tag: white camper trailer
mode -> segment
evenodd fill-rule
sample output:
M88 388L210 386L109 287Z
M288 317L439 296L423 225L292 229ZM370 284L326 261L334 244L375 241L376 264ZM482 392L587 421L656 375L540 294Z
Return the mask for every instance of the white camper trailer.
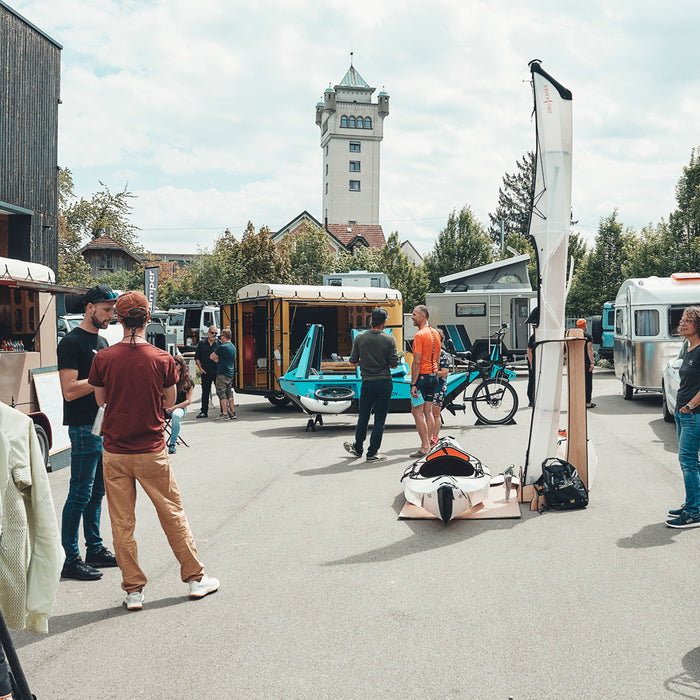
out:
M490 337L506 323L509 327L503 340L502 355L510 360L525 356L530 330L525 322L538 294L531 288L527 268L530 255L518 255L511 258L440 278L440 282L445 288L445 293L430 293L425 296L430 315L430 324L434 327L441 327L453 344L456 351L471 351L474 359L489 356L491 348ZM404 337L411 338L415 332L409 317Z
M650 277L630 279L623 282L615 300L614 359L616 376L620 379L622 392L625 399L630 400L635 390L648 391L661 391L663 369L669 360L677 355L682 343L682 338L678 332L678 324L684 309L692 305L700 305L700 273L675 273L669 278Z

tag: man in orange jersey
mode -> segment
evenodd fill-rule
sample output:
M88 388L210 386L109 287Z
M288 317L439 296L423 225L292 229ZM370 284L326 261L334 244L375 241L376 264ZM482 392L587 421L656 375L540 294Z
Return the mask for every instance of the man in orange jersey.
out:
M419 305L414 308L411 319L418 330L414 338L412 347L413 357L411 373L411 386L412 412L421 442L421 447L409 456L418 458L428 453L430 446L430 437L435 434L434 427L433 405L434 395L438 385L438 360L441 348L440 338L437 332L428 325L429 313L427 306Z

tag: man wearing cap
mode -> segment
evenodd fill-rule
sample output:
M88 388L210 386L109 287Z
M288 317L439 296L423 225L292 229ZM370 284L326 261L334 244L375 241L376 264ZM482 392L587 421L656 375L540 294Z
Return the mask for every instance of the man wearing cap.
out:
M201 384L201 410L196 419L208 417L208 412L211 389L212 384L215 382L217 371L217 364L211 360L211 355L221 343L218 338L218 329L213 325L208 328L207 337L199 341L195 351L195 361L200 372Z
M128 610L141 610L144 599L143 588L148 581L138 562L136 542L134 538L136 490L136 481L140 484L154 505L171 548L180 565L181 580L189 584L189 597L194 599L203 597L219 589L219 580L205 576L181 501L179 490L172 472L163 433L164 416L163 405L174 405L176 397L176 365L171 355L146 342L145 330L149 317L148 299L140 292L132 291L121 295L116 302L116 313L124 329L123 341L105 350L96 357L89 375L89 382L94 387L97 401L106 403L103 425L104 443L104 477L117 561L122 573L122 588L127 594L124 603Z
M91 433L98 408L93 387L88 384L88 377L93 360L97 352L108 346L107 341L97 333L106 328L113 317L116 294L108 285L99 285L89 289L83 297L85 312L81 323L61 339L57 350L59 377L63 398L63 424L67 425L71 446L71 475L68 494L62 513L62 545L66 556L62 577L83 580L98 580L103 576L100 567L117 566L114 554L104 547L100 532L101 505L105 492L103 480L102 449L102 438ZM83 522L86 551L85 561L81 558L78 543L81 518Z
M384 332L387 316L386 310L378 306L371 314L371 329L360 334L354 340L349 362L355 366L359 365L362 379L359 403L359 413L354 442L345 442L344 447L352 456L361 457L363 452L363 443L366 437L370 414L374 408L374 422L366 458L367 463L387 459L378 452L382 439L386 417L389 409L392 390L391 368L397 367L399 361L396 343L393 335Z
M587 323L585 319L581 318L576 321L576 326L583 331L585 340L584 358L585 368L585 391L587 408L592 408L596 405L591 402L592 396L592 382L593 370L595 365L592 336L586 332L587 327Z

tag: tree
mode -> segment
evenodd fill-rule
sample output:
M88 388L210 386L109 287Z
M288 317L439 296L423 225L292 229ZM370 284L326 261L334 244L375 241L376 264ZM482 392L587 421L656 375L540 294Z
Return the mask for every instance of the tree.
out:
M659 224L655 225L651 223L643 228L639 234L631 237L626 241L623 256L623 279L651 276L655 275L664 277L669 275L674 271L672 262L668 253L669 233L667 224L662 220Z
M401 249L398 232L393 232L389 237L386 244L381 250L378 257L381 270L388 275L392 288L398 289L402 293L404 312L410 312L417 304L424 304L427 287L427 279L421 266L415 266Z
M321 285L323 279L323 275L333 271L334 261L334 255L328 244L328 236L324 230L305 221L298 233L292 236L286 236L280 244L278 254L282 256L286 255L289 263L291 281L298 284Z
M499 188L497 209L493 214L489 213L490 226L489 233L494 242L499 246L501 242L501 221L503 221L505 238L514 235L527 236L528 232L535 175L535 153L531 151L523 156L522 160L516 161L516 173L506 173L503 177L502 184Z
M144 252L137 238L138 227L131 223L129 219L132 209L130 201L136 196L127 190L127 186L120 192L113 194L107 186L100 181L101 189L93 194L89 200L82 198L77 202L71 202L66 204L64 211L67 227L71 231L79 235L82 239L93 240L103 235L108 234L131 252Z
M346 273L355 270L362 270L370 272L385 272L382 268L378 250L374 248L357 247L352 253L344 251L341 251L336 257L331 271L337 273Z
M424 269L428 279L428 292L441 292L442 288L439 281L440 277L490 263L493 259L492 241L480 222L476 219L469 206L464 206L458 215L454 209L449 215L446 227L439 233L433 249L424 260Z
M700 271L700 149L692 149L689 165L683 167L683 172L676 186L676 195L677 209L669 216L667 250L669 255L672 271Z
M81 287L91 286L90 267L83 257L79 252L82 246L81 235L76 231L69 229L64 213L69 201L74 198L73 189L73 180L71 171L66 168L60 168L58 175L59 209L58 214L58 272L57 279L60 284Z
M621 284L626 277L623 270L625 253L634 235L630 230L623 231L623 224L617 220L617 209L607 217L601 218L593 250L586 256L574 278L567 302L567 316L581 316L601 313L603 304L610 299L614 299Z
M257 282L268 283L277 283L289 281L290 272L288 259L284 253L279 254L272 240L269 229L263 225L257 233L253 224L249 221L240 244L239 253L239 263L242 269L244 284L249 284Z

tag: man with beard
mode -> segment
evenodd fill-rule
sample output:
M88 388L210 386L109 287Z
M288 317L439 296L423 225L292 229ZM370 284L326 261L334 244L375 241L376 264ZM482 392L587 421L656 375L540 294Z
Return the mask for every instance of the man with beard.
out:
M64 425L67 425L71 444L71 475L68 494L62 513L62 543L66 558L62 573L62 577L83 580L98 580L103 576L98 567L113 567L117 565L115 555L104 547L100 532L101 505L105 494L102 463L102 438L92 434L92 427L98 410L93 387L88 384L88 378L93 359L98 351L108 346L107 341L97 333L101 329L105 329L114 317L114 307L117 295L109 285L98 285L88 290L83 298L85 310L83 319L79 325L62 338L57 351L60 384L64 400ZM81 518L85 537L86 555L85 561L81 558L78 543Z

